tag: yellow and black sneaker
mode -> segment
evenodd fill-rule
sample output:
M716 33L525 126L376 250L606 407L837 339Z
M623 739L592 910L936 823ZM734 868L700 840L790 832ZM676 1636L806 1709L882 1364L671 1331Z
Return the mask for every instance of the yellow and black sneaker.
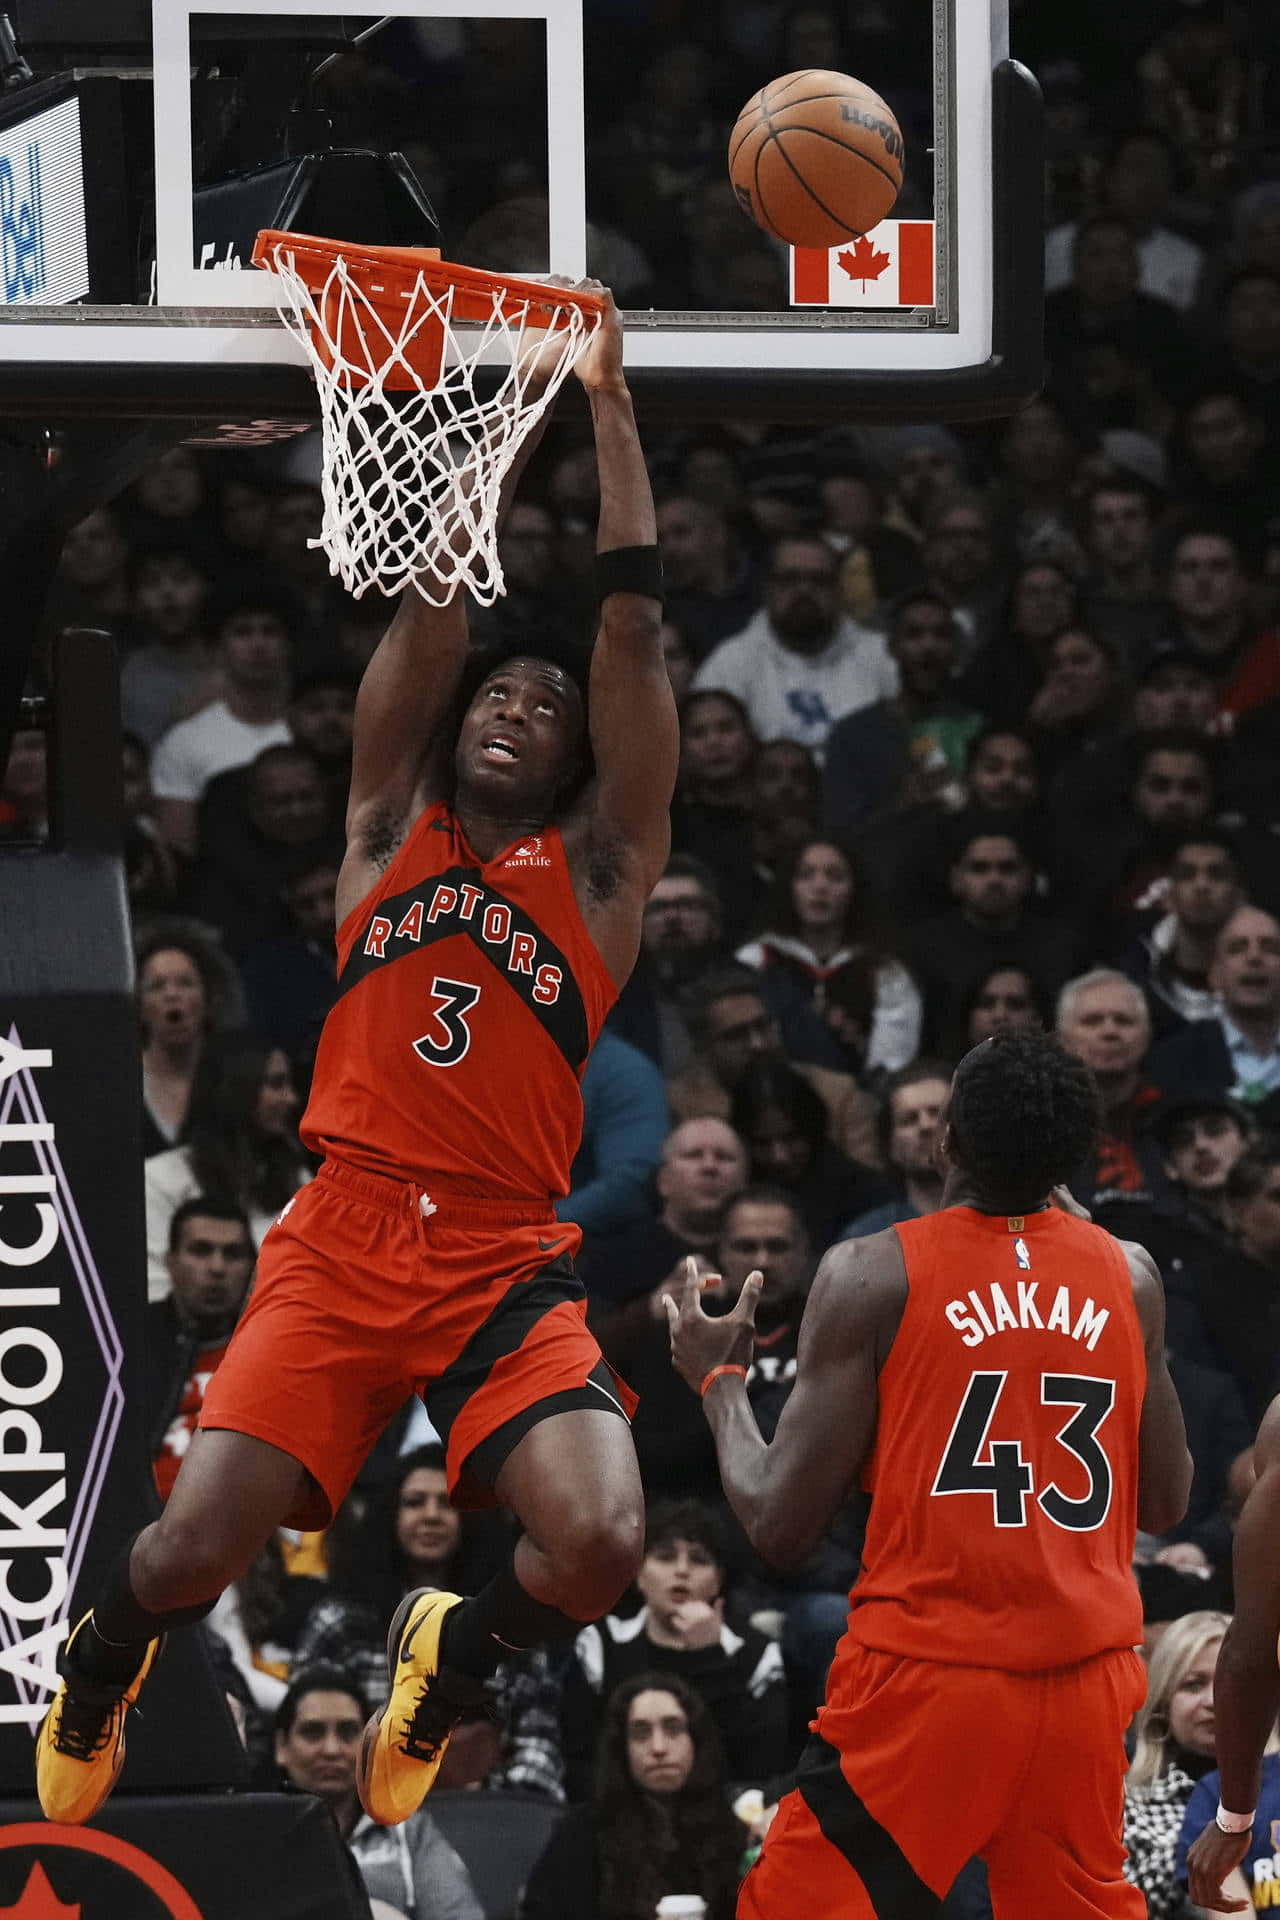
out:
M357 1766L357 1786L361 1804L371 1818L383 1825L398 1825L418 1809L436 1779L450 1735L463 1717L490 1710L491 1696L483 1682L452 1670L440 1671L440 1643L446 1615L462 1601L457 1594L428 1588L409 1593L393 1617L386 1646L390 1695L386 1708L371 1718L364 1731Z
M87 1612L69 1637L59 1656L60 1685L38 1734L36 1750L37 1794L45 1816L53 1822L77 1825L89 1820L106 1801L121 1771L125 1755L125 1720L164 1643L160 1636L149 1643L133 1680L113 1685L83 1678L75 1669L71 1648L91 1616Z

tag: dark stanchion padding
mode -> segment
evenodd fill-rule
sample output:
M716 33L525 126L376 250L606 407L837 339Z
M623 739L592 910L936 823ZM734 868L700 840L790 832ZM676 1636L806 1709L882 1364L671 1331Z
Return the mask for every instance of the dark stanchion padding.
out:
M191 1797L114 1798L89 1827L61 1827L44 1822L35 1802L0 1802L0 1914L15 1905L35 1918L78 1909L90 1920L272 1920L368 1920L369 1908L357 1871L325 1804L307 1795L219 1794Z
M437 1826L465 1863L477 1897L488 1920L516 1920L522 1889L565 1809L541 1795L512 1792L435 1791L428 1804Z
M53 645L49 747L50 835L45 845L0 845L0 1793L17 1797L33 1791L33 1737L53 1694L57 1650L124 1540L158 1511L143 1427L143 1351L146 1269L142 1179L140 1056L128 911L120 851L122 808L117 662L108 635L76 631ZM130 1724L121 1792L226 1787L245 1779L244 1757L199 1633L175 1633Z

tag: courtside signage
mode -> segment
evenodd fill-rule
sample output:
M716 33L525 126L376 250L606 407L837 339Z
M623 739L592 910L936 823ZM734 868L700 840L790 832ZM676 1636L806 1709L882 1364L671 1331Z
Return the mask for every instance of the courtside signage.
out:
M79 100L72 98L0 131L0 291L5 306L66 304L85 299L90 292Z

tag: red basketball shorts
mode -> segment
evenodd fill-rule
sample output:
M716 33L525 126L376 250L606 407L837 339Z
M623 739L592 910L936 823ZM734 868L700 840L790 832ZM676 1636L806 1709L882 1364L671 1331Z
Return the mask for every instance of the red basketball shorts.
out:
M289 1203L263 1241L250 1301L205 1395L199 1425L242 1432L283 1449L305 1465L324 1495L291 1518L315 1527L328 1523L381 1431L408 1397L419 1393L446 1448L450 1493L461 1506L493 1505L492 1484L511 1447L542 1417L574 1408L612 1409L629 1420L636 1398L608 1367L585 1323L585 1294L571 1263L581 1238L577 1227L557 1222L549 1203L504 1204L433 1192L331 1161Z
M1108 1652L1075 1666L1031 1673L951 1666L874 1651L845 1638L833 1667L827 1699L798 1770L798 1788L783 1798L760 1857L742 1884L737 1920L930 1920L964 1863L976 1855L986 1861L994 1920L1145 1920L1145 1898L1123 1878L1124 1730L1145 1696L1145 1669L1130 1650Z

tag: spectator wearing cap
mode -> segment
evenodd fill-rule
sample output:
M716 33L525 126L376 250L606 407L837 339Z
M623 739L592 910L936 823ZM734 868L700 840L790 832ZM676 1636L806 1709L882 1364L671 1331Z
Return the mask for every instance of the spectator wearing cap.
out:
M1249 581L1237 539L1224 529L1203 525L1183 530L1171 552L1167 583L1169 621L1166 638L1171 644L1186 648L1201 659L1217 683L1219 714L1235 719L1280 696L1280 634L1272 630L1259 633L1250 613Z
M1183 839L1173 852L1165 901L1167 910L1120 951L1117 964L1145 993L1157 1042L1190 1022L1211 1018L1218 1006L1209 979L1217 937L1228 918L1246 898L1232 840L1210 829L1201 829Z
M903 594L889 617L888 649L899 670L899 691L838 721L829 737L824 765L824 817L833 831L847 836L868 817L918 800L933 801L948 786L958 792L957 779L963 773L968 744L982 726L981 716L954 698L951 685L957 659L958 633L950 605L926 587Z
M924 996L926 1045L956 1030L973 988L999 966L1016 967L1040 980L1052 994L1071 976L1080 951L1080 936L1070 924L1036 911L1033 892L1035 873L1026 834L1012 822L965 816L952 827L948 884L953 902L949 910L922 923L912 934L904 957Z
M934 423L892 429L871 437L873 447L878 450L888 476L890 497L885 516L885 525L902 530L918 546L923 538L926 521L935 501L964 487L968 478L965 452L957 437L947 429Z
M1114 1196L1145 1200L1164 1192L1165 1182L1159 1146L1144 1133L1145 1119L1160 1097L1145 1075L1144 1067L1152 1033L1145 995L1131 979L1114 969L1096 968L1068 982L1059 995L1055 1018L1057 1035L1064 1048L1088 1066L1097 1085L1101 1110L1100 1136L1092 1158L1072 1175L1071 1188L1088 1208Z
M665 1137L653 1185L658 1209L620 1235L586 1237L577 1264L593 1306L605 1312L643 1297L649 1318L665 1325L660 1292L680 1282L683 1261L690 1255L713 1256L722 1211L732 1195L747 1183L748 1164L745 1146L729 1123L709 1116L680 1122Z
M692 1060L693 1048L684 1006L686 992L703 976L724 960L720 899L713 874L703 862L688 854L674 852L644 905L638 960L609 1017L609 1028L646 1053L668 1080L680 1074Z
M719 1731L729 1776L736 1783L762 1783L785 1765L786 1693L782 1658L778 1644L749 1625L737 1630L725 1620L729 1549L722 1521L713 1507L696 1499L652 1500L647 1514L645 1552L636 1582L645 1604L629 1618L610 1615L580 1631L565 1681L561 1727L569 1800L581 1800L589 1791L592 1759L607 1699L620 1683L639 1673L674 1672L700 1695Z
M894 1188L885 1200L851 1219L838 1236L841 1240L859 1238L937 1211L942 1202L943 1176L935 1155L950 1090L951 1070L944 1062L924 1058L892 1075L885 1085L880 1122L884 1157Z
M786 1060L780 1024L765 998L760 975L747 968L736 966L718 969L702 978L689 994L686 1013L696 1052L689 1067L667 1083L672 1116L681 1119L707 1114L729 1118L733 1094L746 1070L756 1060ZM874 1167L878 1164L875 1122L876 1103L849 1074L807 1062L792 1062L825 1103L831 1137L853 1161Z
M1162 645L1139 671L1134 689L1132 715L1136 733L1151 734L1175 731L1208 734L1217 717L1217 690L1215 680L1202 654L1185 644L1170 646Z
M1165 223L1174 184L1174 156L1168 141L1157 131L1140 127L1121 135L1113 145L1101 187L1107 208L1128 224L1135 236L1138 266L1137 290L1185 312L1193 306L1204 259L1202 250ZM1045 241L1045 290L1052 295L1070 284L1078 222L1068 221L1050 229Z
M759 605L758 585L745 548L738 539L725 512L704 498L685 493L666 497L657 508L657 528L663 556L666 611L683 632L696 659L701 661L722 641L741 630Z
M1239 906L1220 928L1208 980L1220 1006L1215 1017L1192 1023L1163 1042L1152 1054L1152 1079L1167 1093L1211 1091L1232 1096L1256 1114L1260 1126L1280 1125L1280 920L1253 905Z
M272 598L251 596L227 607L216 629L215 656L223 684L223 694L191 718L169 728L155 749L151 768L159 828L166 841L183 855L196 852L198 803L209 781L225 770L249 763L265 748L291 741L286 716L290 695L290 631Z
M820 535L787 536L771 546L762 607L742 631L720 644L700 668L694 684L699 688L725 688L740 699L760 740L787 738L804 744L821 756L835 721L896 691L898 676L881 633L863 627L840 611L838 559Z

